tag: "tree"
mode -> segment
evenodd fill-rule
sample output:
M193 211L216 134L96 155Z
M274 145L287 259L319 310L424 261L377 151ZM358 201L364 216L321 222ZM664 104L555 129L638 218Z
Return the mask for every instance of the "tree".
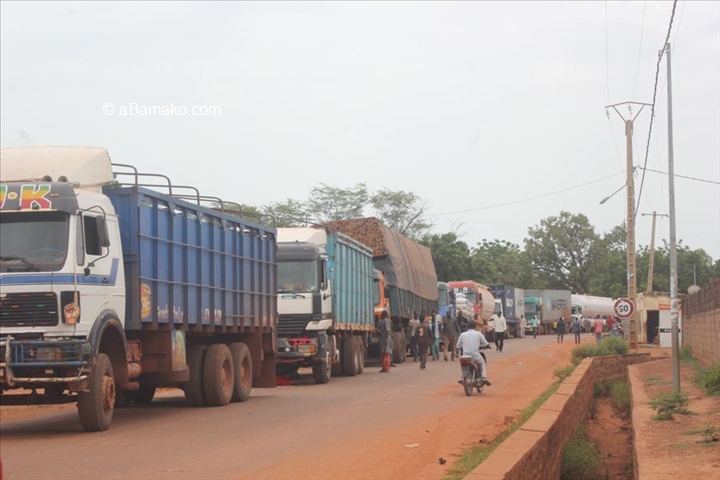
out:
M466 279L469 274L469 248L467 244L459 239L456 234L450 232L443 234L426 235L421 243L431 249L436 272L439 281L446 282Z
M472 278L477 281L489 285L500 284L514 286L521 288L542 288L535 277L532 265L525 254L517 244L502 240L491 240L484 239L471 251L471 262Z
M319 223L324 223L335 220L341 220L359 218L364 216L364 210L368 203L369 199L367 189L365 183L358 183L354 187L345 189L331 186L321 183L320 185L312 188L310 195L306 203L308 214Z
M269 218L265 222L278 228L287 227L299 227L304 226L308 223L309 218L306 212L306 207L304 203L290 198L288 198L283 202L278 202L272 203L262 208L262 213Z
M374 210L375 215L387 226L398 231L409 238L417 240L428 234L432 225L422 217L427 210L427 203L414 193L401 191L394 191L384 188L371 196L369 201Z
M615 298L627 296L627 250L626 246L627 232L625 225L621 224L615 227L609 232L602 236L592 247L592 253L593 263L590 269L588 287L587 291L578 291L578 293ZM640 259L638 255L636 261L638 268L638 291L641 291Z
M574 215L565 211L561 211L559 216L548 217L542 220L539 226L528 228L528 236L525 240L525 249L529 259L538 272L547 278L547 287L569 289L574 292L587 292L592 274L593 246L598 239L593 227L586 216L582 214Z

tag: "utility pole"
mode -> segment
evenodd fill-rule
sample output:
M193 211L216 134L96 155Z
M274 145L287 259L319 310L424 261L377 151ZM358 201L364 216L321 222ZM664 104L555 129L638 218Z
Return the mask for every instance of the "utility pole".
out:
M648 214L644 213L641 215L645 216L652 215L653 218L652 223L652 228L651 239L650 252L648 274L648 279L646 289L646 293L651 293L653 286L654 262L655 238L656 218L657 216L666 217L669 215L665 214L658 214L654 211L652 214Z
M671 64L671 47L669 41L665 46L665 53L667 57L667 88L668 110L668 162L670 241L670 280L671 316L672 364L673 392L680 392L680 371L679 348L679 313L677 271L676 230L675 201L674 176L674 157L672 111L672 87ZM662 55L662 50L658 53Z
M632 145L633 123L645 106L651 106L649 104L634 102L625 102L607 106L606 108L613 108L616 112L623 120L625 124L626 146L626 152L627 160L626 164L627 208L627 268L628 298L637 306L636 250L635 243L635 215L633 150ZM638 330L637 325L637 308L628 319L628 337L630 349L636 352L638 347L637 334ZM627 105L630 110L632 105L639 105L640 107L636 114L630 119L626 119L618 110L617 107L623 105Z

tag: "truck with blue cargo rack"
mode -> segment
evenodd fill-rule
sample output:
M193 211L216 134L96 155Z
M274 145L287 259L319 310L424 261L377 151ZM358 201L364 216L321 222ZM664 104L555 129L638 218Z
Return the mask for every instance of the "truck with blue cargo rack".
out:
M113 164L105 149L92 147L21 147L0 149L0 390L29 389L31 394L2 395L2 403L25 404L77 403L81 425L88 432L108 429L115 407L151 402L157 386L182 387L190 404L197 406L219 406L247 399L253 387L274 387L277 311L275 230L226 213L222 200L200 196L195 188L175 186L163 175L144 176L128 165ZM127 185L119 181L125 174L132 179ZM146 187L167 189L168 195Z
M454 292L446 282L438 282L438 312L441 316L445 317L448 312L454 317L456 316L455 309L455 296Z
M374 270L371 250L361 243L340 233L318 226L301 228L278 228L278 309L277 370L282 376L296 378L299 368L312 367L314 381L319 384L327 383L331 377L340 375L355 376L363 372L367 340L374 328L373 299Z
M359 241L372 249L374 266L382 274L375 288L384 290L384 294L389 300L389 313L392 321L393 335L393 362L400 363L405 361L409 342L406 333L412 313L425 311L428 315L432 309L438 309L438 289L436 272L430 249L409 239L396 230L389 228L376 218L368 218L341 220L328 222L327 226ZM369 346L369 355L374 355L378 343L372 342ZM382 311L376 309L375 315L377 321Z

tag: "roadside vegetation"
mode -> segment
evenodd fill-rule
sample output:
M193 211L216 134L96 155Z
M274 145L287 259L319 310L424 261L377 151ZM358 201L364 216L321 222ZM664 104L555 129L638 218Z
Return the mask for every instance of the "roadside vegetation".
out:
M680 358L681 362L688 365L696 371L693 377L693 383L699 388L705 391L706 394L711 396L716 395L720 395L720 363L716 363L708 366L704 366L693 356L692 349L689 345L684 345L680 350Z
M660 392L653 397L650 401L650 407L657 412L653 418L656 420L672 420L674 414L689 414L691 412L685 408L688 403L688 394L685 392Z
M600 356L615 355L625 355L629 353L629 347L626 341L621 338L609 336L602 339L599 344L584 344L573 348L571 356L572 362L576 365L580 363L584 358Z
M561 459L561 465L560 480L604 480L606 477L604 470L600 453L596 445L590 438L584 426L580 424L576 429L572 437L563 447Z

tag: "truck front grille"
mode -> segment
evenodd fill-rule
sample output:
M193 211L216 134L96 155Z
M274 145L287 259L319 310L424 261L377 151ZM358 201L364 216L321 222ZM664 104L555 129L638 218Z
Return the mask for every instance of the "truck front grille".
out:
M278 337L289 337L301 334L309 322L313 319L311 315L280 315L278 323Z
M0 298L0 326L5 327L30 326L55 326L59 323L58 303L56 294L51 292L35 292L33 293L8 293Z

